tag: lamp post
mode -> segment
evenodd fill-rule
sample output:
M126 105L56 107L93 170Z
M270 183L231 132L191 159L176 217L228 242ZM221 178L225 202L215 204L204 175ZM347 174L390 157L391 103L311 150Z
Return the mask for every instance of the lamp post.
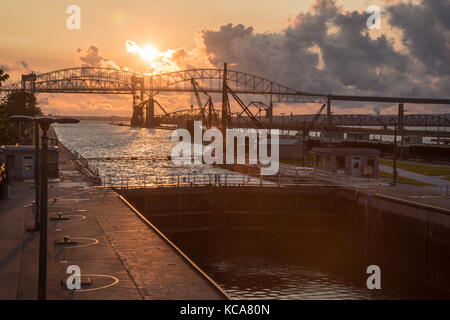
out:
M42 150L41 150L40 173L40 195L35 200L39 199L40 203L40 215L39 219L40 223L39 254L38 289L38 300L46 300L47 263L47 218L48 196L48 138L47 133L49 128L52 123L64 123L68 124L73 123L79 123L78 119L66 117L62 118L56 118L45 116L39 117L17 116L13 116L12 119L22 121L33 121L37 127L38 124L42 131L41 142Z
M394 123L394 146L393 151L394 155L393 160L393 178L392 185L394 186L396 185L397 175L397 123Z
M35 203L34 207L35 211L35 223L34 230L40 230L40 198L39 200L40 194L40 163L39 159L40 155L39 136L39 127L38 123L34 120L34 142L35 146L34 155L34 164L35 168L34 172L35 176L34 178L35 186Z

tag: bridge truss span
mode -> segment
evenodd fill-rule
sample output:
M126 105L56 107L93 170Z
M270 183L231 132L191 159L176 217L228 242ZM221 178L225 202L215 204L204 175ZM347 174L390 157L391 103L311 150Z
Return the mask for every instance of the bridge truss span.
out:
M92 67L76 67L63 69L36 75L26 75L22 77L22 81L5 86L0 90L7 91L23 89L36 92L49 93L87 93L110 94L131 94L134 89L133 82L137 79L142 79L144 85L140 88L146 95L153 96L160 92L194 92L191 82L192 78L199 82L203 90L210 93L222 93L223 69L192 69L160 74L142 74L126 70ZM317 94L311 94L295 90L258 76L238 71L228 70L227 75L227 84L234 91L239 94L263 95L274 102L321 103L326 100L326 96Z

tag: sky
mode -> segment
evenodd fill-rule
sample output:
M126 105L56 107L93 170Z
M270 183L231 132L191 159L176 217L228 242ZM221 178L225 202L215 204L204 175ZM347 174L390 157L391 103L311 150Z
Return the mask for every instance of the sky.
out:
M254 0L242 1L190 0L143 1L93 0L17 0L0 2L0 12L5 13L0 20L0 68L11 74L11 81L17 81L22 74L31 72L42 73L63 68L85 65L114 67L154 73L198 67L219 67L226 61L236 70L256 74L298 90L342 94L386 95L449 98L450 88L450 0L338 0ZM127 116L131 114L131 100L129 96L39 94L39 104L44 111L65 115L114 115ZM345 103L336 105L335 113L395 113L395 105L367 105ZM185 109L190 103L190 95L161 96L159 101L169 110ZM369 30L365 24L370 14L365 12L370 4L381 7L381 29ZM80 30L67 29L66 21L70 15L65 10L71 5L78 5L81 11ZM312 113L321 106L278 104L274 112ZM408 112L448 112L447 106L412 106L407 106Z

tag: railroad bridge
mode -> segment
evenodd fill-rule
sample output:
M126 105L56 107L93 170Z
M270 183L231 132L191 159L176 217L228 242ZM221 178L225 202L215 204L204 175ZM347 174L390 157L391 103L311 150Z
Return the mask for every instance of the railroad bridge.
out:
M392 97L352 96L305 92L290 88L270 80L254 75L238 71L228 70L225 62L223 69L201 68L149 75L126 70L92 67L79 67L62 69L41 74L33 74L23 75L21 81L0 88L0 91L4 93L16 90L25 90L36 93L131 94L133 98L131 124L135 126L153 127L159 124L178 124L187 118L203 120L209 128L213 125L224 128L235 126L247 126L259 128L273 126L273 108L275 103L316 103L321 105L318 115L325 109L325 115L314 120L320 119L326 128L335 125L377 125L397 122L400 130L404 126L448 126L450 121L445 116L429 115L404 115L404 103L435 104L450 104L450 99L439 99ZM340 101L382 102L399 103L398 114L385 122L382 117L367 115L332 115L331 101ZM169 113L156 98L159 93L189 93L195 95L198 107ZM215 108L211 94L222 95L220 110ZM230 100L234 100L239 106L238 112L231 112ZM200 94L207 97L206 103L202 103ZM247 103L240 97L244 95L251 101ZM155 109L161 110L157 116Z

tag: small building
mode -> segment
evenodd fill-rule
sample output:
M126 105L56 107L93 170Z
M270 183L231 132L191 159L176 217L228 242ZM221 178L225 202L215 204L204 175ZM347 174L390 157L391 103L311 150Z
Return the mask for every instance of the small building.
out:
M8 179L34 179L34 145L8 145L0 147L0 163L5 163ZM58 156L59 150L57 146L49 146L48 151L48 178L57 178L59 175Z
M328 171L333 173L357 177L362 177L379 178L379 149L361 148L328 148L318 147L312 149L314 156L314 168L319 170Z

